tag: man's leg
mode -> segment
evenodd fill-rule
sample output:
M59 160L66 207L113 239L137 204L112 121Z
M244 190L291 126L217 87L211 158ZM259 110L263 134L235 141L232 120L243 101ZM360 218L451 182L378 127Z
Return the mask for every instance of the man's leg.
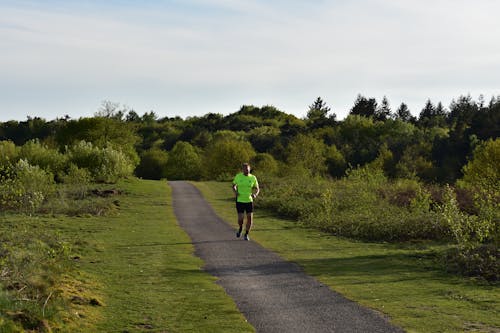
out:
M246 230L245 234L248 235L252 226L253 218L253 213L251 212L246 214L247 219L246 224Z
M238 219L239 231L237 233L237 237L240 237L242 230L244 219L244 213L238 213Z

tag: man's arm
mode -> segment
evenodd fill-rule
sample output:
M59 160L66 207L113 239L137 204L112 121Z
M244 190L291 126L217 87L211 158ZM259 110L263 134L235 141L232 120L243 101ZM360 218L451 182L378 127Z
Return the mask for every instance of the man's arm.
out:
M233 192L236 197L237 197L238 193L237 188L237 184L233 184L232 187Z
M255 188L255 192L252 194L253 198L256 198L258 195L260 191L260 189L258 183L257 183L255 187L253 188Z

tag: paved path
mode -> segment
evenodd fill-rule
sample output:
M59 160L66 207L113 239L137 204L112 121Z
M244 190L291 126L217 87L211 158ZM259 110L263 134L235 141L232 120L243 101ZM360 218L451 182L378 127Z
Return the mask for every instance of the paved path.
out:
M391 325L383 318L374 312L346 299L306 274L298 265L285 261L277 255L252 241L247 242L235 237L235 230L216 215L211 207L203 198L200 192L190 183L179 181L168 182L173 190L173 207L180 225L189 234L195 247L196 255L205 261L204 269L219 278L218 282L234 300L240 310L251 324L255 327L257 332L299 332L303 333L322 332L358 333L363 332L404 332Z

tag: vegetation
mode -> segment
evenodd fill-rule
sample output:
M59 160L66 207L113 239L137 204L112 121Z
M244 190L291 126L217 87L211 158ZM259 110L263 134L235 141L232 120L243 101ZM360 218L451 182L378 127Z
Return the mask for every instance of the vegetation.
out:
M78 217L67 216L67 212L29 217L10 213L1 215L0 234L0 332L131 332L154 331L183 332L197 330L201 327L207 332L233 331L252 332L253 328L245 321L233 302L215 282L214 278L200 269L203 263L192 254L194 250L187 235L179 228L173 215L170 190L164 182L131 180L112 185L94 185L92 200L96 206L101 206L97 199L106 201L108 205L117 206L118 211L105 215L87 213ZM75 197L72 203L81 201Z
M152 111L141 116L134 111L106 100L94 117L75 119L65 118L48 121L38 118L0 123L0 227L9 228L26 217L26 223L36 225L39 217L60 216L68 225L67 216L114 219L122 208L120 200L106 198L101 188L138 177L152 179L230 180L243 162L251 162L264 190L258 204L304 226L354 240L399 244L418 242L438 242L447 251L437 251L436 256L447 270L496 285L500 276L499 226L500 216L500 138L500 97L493 97L487 104L481 96L477 102L469 96L462 96L451 102L448 108L428 100L416 118L403 102L394 113L386 97L379 104L376 99L359 95L345 120L339 120L322 99L318 98L310 105L305 118L301 119L270 106L243 106L236 112L226 116L211 113L200 117L172 117L160 118ZM43 280L41 289L27 287L7 279L3 286L2 302L8 307L17 306L12 291L27 291L19 297L29 299L35 310L19 307L20 317L3 315L1 320L11 326L38 329L57 321L58 308L50 309L56 295L49 291L61 278ZM67 259L65 240L47 231L46 237L27 247L28 239L8 233L0 251L0 269L17 258L29 262L55 262L45 270L63 276ZM25 248L32 249L35 254L22 254ZM0 275L11 274L15 270L7 268ZM22 319L27 312L33 320Z
M259 205L275 212L279 216L297 220L307 226L316 228L338 236L367 241L390 242L401 242L419 240L430 240L448 243L453 242L457 245L445 255L448 269L467 275L479 277L495 283L500 280L500 257L498 251L500 207L499 206L498 187L482 178L482 183L470 182L469 172L477 162L473 158L466 167L466 175L456 188L449 186L439 187L435 185L425 184L414 179L390 179L385 176L382 170L385 158L383 153L375 161L363 167L349 170L347 177L337 180L328 180L321 178L308 178L298 177L296 169L285 170L280 178L261 176L262 192ZM498 139L477 147L476 154L479 159L490 152L491 148L499 143ZM484 165L484 172L497 172L489 176L492 182L498 182L498 167L488 166L489 163L497 163L494 159L489 159Z
M274 212L262 207L261 199L269 188L258 197L252 239L266 247L275 251L284 258L300 265L309 274L350 299L360 303L388 316L391 322L410 332L496 332L500 326L500 289L496 286L472 279L449 274L443 268L442 258L451 246L428 240L401 242L364 242L331 235L293 220L280 218ZM236 228L237 223L234 208L229 202L231 197L230 184L225 182L202 182L195 184L217 213Z

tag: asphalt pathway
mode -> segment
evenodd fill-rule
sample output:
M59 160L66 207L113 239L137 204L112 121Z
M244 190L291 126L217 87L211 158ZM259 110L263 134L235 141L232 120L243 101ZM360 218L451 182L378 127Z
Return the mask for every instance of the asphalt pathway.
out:
M286 261L253 241L246 241L236 238L235 229L218 217L196 188L187 182L179 181L169 181L173 191L173 209L180 225L189 235L195 247L195 254L205 261L204 269L218 278L218 282L234 300L239 309L258 332L299 332L303 333L324 332L358 333L363 332L404 332L399 328L390 325L387 320L375 312L345 298L306 274L298 265Z

